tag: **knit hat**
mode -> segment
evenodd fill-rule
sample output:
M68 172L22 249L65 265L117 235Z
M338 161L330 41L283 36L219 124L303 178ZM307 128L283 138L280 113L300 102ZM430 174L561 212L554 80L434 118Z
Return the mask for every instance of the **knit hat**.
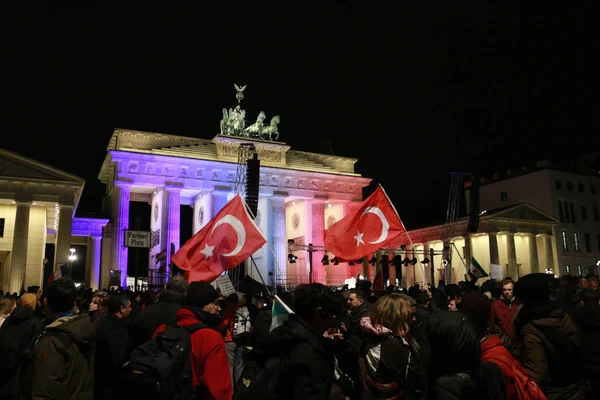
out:
M548 302L552 289L554 278L552 275L544 273L532 273L534 274L529 274L522 277L515 283L514 290L514 296L524 304L531 304L544 303Z
M408 295L403 293L399 293L399 295L409 301L410 305L410 307L412 307L416 306L417 303L415 299L412 297Z
M192 306L203 307L207 305L217 299L219 295L215 288L209 283L197 281L190 283L186 296L186 304Z
M21 298L21 306L29 308L35 310L37 305L37 298L35 294L29 293L25 293Z

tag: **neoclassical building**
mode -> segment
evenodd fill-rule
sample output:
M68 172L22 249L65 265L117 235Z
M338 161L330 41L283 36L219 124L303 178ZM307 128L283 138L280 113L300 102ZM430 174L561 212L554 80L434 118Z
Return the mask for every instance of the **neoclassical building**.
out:
M491 264L501 265L502 269L502 276L517 279L521 276L536 272L546 272L558 275L557 252L554 238L557 219L526 203L523 203L482 212L477 233L469 233L468 228L468 219L461 219L455 223L450 256L451 263L450 284L469 279L467 273L471 258L474 257L489 275ZM399 260L416 259L416 263L408 265L389 265L389 283L400 281L401 274L404 287L420 283L432 283L432 273L435 286L440 279L440 270L445 267L448 257L443 241L448 233L446 224L408 231L408 235L402 235L386 249L380 250L376 256L378 262L373 266L365 261L364 274L372 280L381 264L381 254L387 254L391 264L394 256Z
M180 206L185 205L193 208L193 234L201 229L234 195L238 166L238 156L241 143L252 143L261 162L257 222L269 242L253 256L261 275L270 285L276 280L288 282L308 281L308 265L306 252L298 252L296 263L288 263L288 239L299 245L311 243L322 247L324 229L347 214L362 201L362 189L372 181L355 172L354 165L358 159L297 151L282 142L254 139L231 135L217 135L211 140L121 129L116 129L109 142L106 157L98 177L108 187L106 207L110 212L110 221L103 229L101 271L90 280L104 287L108 284L112 271L120 271L120 281L125 287L129 247L124 246L124 233L129 227L130 202L145 202L151 205L151 243L148 256L148 266L156 265L158 255L166 251L166 260L181 246ZM315 281L334 284L355 275L360 267L339 265L335 268L323 266L320 261L324 252L313 252L313 276ZM260 279L254 268L246 268L253 278Z
M44 280L44 263L51 263L47 269L50 274L59 265L67 263L72 244L83 244L88 246L86 265L86 281L97 287L98 282L91 279L100 271L100 247L103 227L109 220L103 219L74 217L84 185L84 180L72 174L0 148L0 288L6 292L18 292L23 288L33 285L41 286ZM52 260L46 255L47 244L53 245L54 250Z

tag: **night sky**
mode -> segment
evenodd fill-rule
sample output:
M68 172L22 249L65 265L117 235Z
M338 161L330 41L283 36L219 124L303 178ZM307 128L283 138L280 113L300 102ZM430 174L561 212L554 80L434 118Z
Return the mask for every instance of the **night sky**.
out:
M268 118L280 114L280 139L296 149L358 158L357 171L383 184L409 230L445 220L451 171L489 174L534 163L539 159L567 159L599 147L597 116L597 74L592 13L578 6L577 14L546 4L543 9L517 3L489 5L484 2L439 2L389 8L357 1L321 1L316 9L305 3L279 2L269 8L252 2L197 2L198 7L157 6L135 1L17 2L1 2L3 123L0 146L81 176L88 180L80 212L98 210L103 189L96 179L113 129L124 128L210 139L218 134L222 108L236 106L234 83L247 86L242 104L252 122L262 109Z

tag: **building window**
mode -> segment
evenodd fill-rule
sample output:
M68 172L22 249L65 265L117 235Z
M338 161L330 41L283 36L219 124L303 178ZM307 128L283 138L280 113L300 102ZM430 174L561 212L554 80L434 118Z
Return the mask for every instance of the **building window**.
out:
M562 241L563 251L565 252L569 252L568 247L567 232L563 231L562 234Z
M596 221L600 220L600 216L599 214L598 207L594 206L593 209L593 217L595 221Z
M581 208L581 212L582 220L587 220L588 215L587 214L587 210L586 206L582 205Z
M563 203L560 201L558 201L559 215L560 222L564 222L564 216L563 207Z
M565 271L568 275L569 273L570 275L571 271L570 265L565 265Z
M584 193L584 185L582 183L578 183L578 189L579 193Z
M598 251L600 251L600 233L597 233L597 243Z
M565 221L568 223L572 222L571 221L569 209L569 203L567 202L563 202L564 207Z
M4 218L0 218L0 237L4 237L4 232L5 220Z
M577 267L577 273L579 276L583 276L583 272L582 267L583 266L579 265Z
M591 237L589 233L584 233L584 240L586 252L592 252Z
M508 193L505 191L504 191L500 193L501 200L502 202L507 201L508 201Z
M574 248L576 252L580 252L581 251L580 244L580 239L578 231L573 233L574 243Z
M571 219L574 224L576 221L576 219L574 209L574 205L573 203L569 203L570 207L571 215Z
M560 180L556 180L555 182L555 186L556 190L562 190L562 184Z
M573 192L573 186L572 182L569 182L568 180L567 185L567 190L571 192L572 190Z
M592 194L596 194L596 189L594 185L590 185L590 191Z

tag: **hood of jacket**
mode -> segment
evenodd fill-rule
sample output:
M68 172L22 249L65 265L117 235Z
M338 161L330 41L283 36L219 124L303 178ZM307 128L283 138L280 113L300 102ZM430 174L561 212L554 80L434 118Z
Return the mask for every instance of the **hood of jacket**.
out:
M7 319L5 323L19 324L27 320L35 315L35 310L28 307L20 306L16 307Z
M553 343L562 343L570 340L572 336L577 336L578 331L568 314L563 310L558 308L552 311L549 316L531 321L531 324L538 329Z
M193 324L199 321L207 325L213 329L218 330L219 328L219 324L221 319L219 315L210 314L203 310L197 307L187 306L183 306L178 309L176 314L177 320L177 324L182 327Z
M85 347L92 346L94 345L96 334L94 326L91 322L88 315L80 315L76 316L68 316L59 318L54 321L45 328L46 331L56 331L61 332L71 337L71 338L77 345Z
M257 355L277 353L286 353L293 347L299 343L306 342L317 352L325 354L333 354L334 344L333 340L327 339L315 332L309 324L295 314L290 314L288 322L283 325L278 327L262 338L258 340L255 348Z

